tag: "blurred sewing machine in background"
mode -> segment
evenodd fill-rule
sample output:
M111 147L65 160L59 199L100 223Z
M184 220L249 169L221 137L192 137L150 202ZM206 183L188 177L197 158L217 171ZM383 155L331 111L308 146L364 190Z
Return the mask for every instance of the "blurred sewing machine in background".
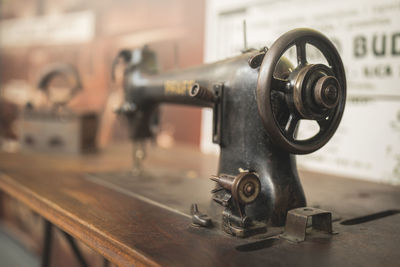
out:
M86 111L80 112L74 111L67 107L68 101L74 97L82 88L81 80L78 72L74 66L67 64L52 64L45 69L40 77L37 88L43 91L47 97L47 103L37 106L34 103L28 102L23 110L20 125L20 132L19 139L23 150L30 150L51 153L78 153L93 152L97 149L96 142L96 138L99 120L98 115L94 112Z

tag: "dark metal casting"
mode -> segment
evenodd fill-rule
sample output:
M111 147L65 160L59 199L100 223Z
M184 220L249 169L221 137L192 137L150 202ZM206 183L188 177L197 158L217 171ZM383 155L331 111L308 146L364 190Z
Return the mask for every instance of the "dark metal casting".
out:
M295 159L293 153L300 154L310 153L320 148L331 138L338 126L344 110L346 94L346 82L343 65L337 50L325 36L318 32L308 29L297 29L284 34L268 49L250 50L236 57L214 63L177 71L157 74L156 55L147 48L135 50L128 53L126 49L117 56L126 62L124 80L125 102L119 110L129 121L130 135L134 142L141 142L155 136L157 127L158 107L162 102L213 108L214 115L213 126L213 141L221 146L218 174L211 178L218 183L213 193L213 199L224 207L222 218L222 228L229 233L240 236L244 236L265 231L266 225L279 226L284 225L287 212L292 209L306 206L306 201L298 176ZM316 120L320 128L318 133L305 140L296 140L296 133L300 119ZM320 50L330 65L316 64L308 64L306 54L306 43L311 44ZM292 46L296 46L298 63L296 67L281 55ZM241 184L243 178L246 182Z

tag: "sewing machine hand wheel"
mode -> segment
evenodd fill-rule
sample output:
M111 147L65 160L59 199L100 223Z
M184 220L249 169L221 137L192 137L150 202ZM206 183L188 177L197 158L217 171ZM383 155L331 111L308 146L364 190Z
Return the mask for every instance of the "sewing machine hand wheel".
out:
M334 45L323 35L316 31L308 29L295 29L278 38L265 55L259 71L259 76L257 86L257 100L258 110L266 130L273 143L291 153L298 154L305 154L310 153L320 148L327 143L336 130L340 122L344 109L346 97L346 81L344 68L340 57ZM287 77L274 77L276 67L282 56L291 46L296 46L297 64ZM296 139L297 128L301 119L314 120L319 124L319 131L310 138L303 140ZM306 44L310 44L319 50L326 59L329 65L319 64L311 64L307 63ZM280 95L282 103L286 103L287 107L284 122L282 122L282 115L278 113L273 102L276 95Z

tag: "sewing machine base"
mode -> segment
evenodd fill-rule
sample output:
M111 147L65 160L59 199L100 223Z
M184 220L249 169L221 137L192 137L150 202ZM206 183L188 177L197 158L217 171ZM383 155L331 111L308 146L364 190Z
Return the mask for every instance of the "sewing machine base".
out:
M262 222L254 221L251 226L245 228L229 223L223 215L223 208L211 201L209 192L212 190L214 185L207 179L201 179L189 171L185 173L179 172L175 172L165 169L156 169L158 170L144 171L139 174L129 171L97 173L90 173L85 178L90 181L116 191L156 206L187 217L192 217L190 210L190 205L195 202L200 211L208 216L212 219L212 224L206 228L193 223L189 226L193 228L202 228L206 231L215 231L228 234L234 237L257 239L263 239L282 236L283 238L291 241L290 238L286 238L285 227L279 227L268 225ZM312 226L306 217L306 224L304 229L308 237L311 233L310 230ZM338 221L340 218L336 214L332 221ZM330 238L330 235L321 235L325 238ZM314 210L319 210L314 208L307 208ZM297 242L304 241L304 239Z

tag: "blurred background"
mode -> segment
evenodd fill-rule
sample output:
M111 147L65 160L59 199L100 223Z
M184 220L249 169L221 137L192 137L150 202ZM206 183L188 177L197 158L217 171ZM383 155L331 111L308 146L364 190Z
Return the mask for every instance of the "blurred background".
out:
M44 105L47 96L37 88L39 79L47 67L55 63L66 63L75 66L81 77L83 91L76 95L68 104L71 109L76 110L94 111L105 116L106 129L100 129L100 146L105 146L112 140L127 137L125 131L111 130L111 124L118 129L119 123L115 125L106 121L115 119L109 114L101 112L110 104L110 95L115 88L111 81L111 68L113 60L122 48L132 49L142 47L146 44L158 54L161 70L169 70L203 63L205 15L205 1L128 1L124 0L110 1L82 1L78 0L44 1L10 1L4 0L1 5L1 50L0 54L1 68L1 98L5 101L19 105L19 111L29 102L36 106ZM196 109L166 106L162 116L163 128L175 139L185 143L200 144L200 123L201 111ZM18 132L14 125L4 136L12 138L17 137ZM120 103L116 102L109 108L113 109ZM7 118L2 126L5 132ZM189 122L191 127L184 127ZM11 110L3 111L8 114Z
M67 104L68 108L77 114L96 113L99 117L97 136L98 154L113 143L127 142L128 134L123 122L119 120L113 112L121 102L120 78L123 68L117 68L117 83L113 83L111 79L112 62L121 49L131 49L140 48L146 45L157 53L161 69L164 71L201 64L204 58L205 1L174 0L170 1L151 0L147 1L107 0L0 0L0 150L20 153L26 140L22 138L21 124L28 122L33 118L23 115L27 105L40 109L47 109L51 104L47 94L38 88L41 77L53 66L60 64L68 64L74 66L80 77L82 88ZM4 194L0 194L0 209L1 223L7 231L0 231L0 266L39 266L43 235L43 220L28 208ZM174 145L176 142L200 147L201 109L176 106L162 106L160 144L167 147ZM60 231L55 231L51 262L52 266L75 266L80 265ZM81 243L78 244L88 263L95 266L103 266L103 258ZM71 86L65 81L54 81L54 86L59 88ZM31 134L43 135L44 124ZM130 153L120 157L131 157Z
M38 89L40 79L49 67L60 63L73 65L79 74L83 88L68 101L68 108L77 113L94 113L98 115L97 143L100 150L116 142L125 142L128 137L124 124L112 112L121 102L120 68L116 69L116 83L110 79L113 61L120 50L139 48L147 45L157 53L162 72L215 61L239 54L244 47L243 33L245 20L248 47L259 48L270 45L283 33L296 27L308 27L321 31L335 43L344 61L348 83L348 100L342 123L333 139L324 147L312 155L297 156L300 168L341 176L400 185L400 0L345 1L289 0L284 1L254 0L243 1L235 0L111 0L0 0L0 144L2 150L18 152L21 148L21 132L20 121L27 106L42 107L51 106L52 97ZM166 147L182 144L198 147L205 153L218 153L218 149L211 141L212 111L180 106L163 105L161 115L161 131L157 139L158 145ZM54 80L55 85L64 86L62 81ZM22 212L20 207L14 210Z

